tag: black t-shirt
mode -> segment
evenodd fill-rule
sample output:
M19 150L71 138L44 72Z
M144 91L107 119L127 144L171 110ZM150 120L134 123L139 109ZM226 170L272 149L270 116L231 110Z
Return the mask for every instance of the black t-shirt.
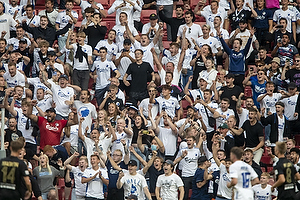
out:
M241 87L235 85L234 87L230 88L227 86L222 87L220 90L223 91L223 92L220 97L221 101L224 98L228 98L230 100L230 104L229 108L234 110L235 112L236 110L236 105L237 101L232 100L232 96L235 96L238 100L239 94L243 92L241 88Z
M109 179L109 183L108 188L110 189L114 189L118 188L116 186L117 180L119 176L119 171L113 168L109 160L107 160L106 165ZM125 161L121 161L118 165L119 167L123 169L127 169L127 165L123 162Z
M149 75L153 72L153 68L151 66L148 62L142 62L141 64L137 64L136 62L130 64L126 72L128 75L132 75L132 78L130 92L143 92L147 91L147 81L148 75Z
M292 82L295 82L297 86L299 92L300 86L300 70L294 69L289 69L286 73L286 79L289 79L291 83Z
M231 23L232 30L234 30L238 28L239 28L239 22L242 20L249 21L247 20L251 19L251 15L252 13L250 11L242 9L240 12L236 10L229 16L229 18L231 21L230 25Z
M5 136L4 140L5 142L9 142L17 140L18 138L22 136L22 132L18 130L14 131L13 131L9 129L5 129Z
M150 193L155 193L156 182L158 177L159 176L165 173L164 172L163 168L162 167L159 171L153 166L155 165L152 165L149 169L148 171L150 176L149 180L150 186L150 190L149 188Z
M118 98L117 98L114 100L112 100L109 96L104 106L104 109L107 110L108 110L108 106L112 103L115 103L121 111L122 109L123 111L124 107L122 99Z
M284 184L283 184L277 188L278 190L278 199L284 198L285 199L295 199L295 184L294 186L295 181L294 177L296 173L296 170L292 162L288 160L288 159L284 157L285 158L279 158L279 159L275 167L274 167L277 181L280 174L283 174L285 178L285 180Z
M199 87L197 86L197 82L199 75L200 72L204 70L206 70L206 68L204 62L202 58L202 56L201 56L197 58L195 63L193 76L192 85L192 89L198 89ZM193 59L197 56L195 55L194 54Z
M265 64L271 64L272 60L272 58L268 56L265 56L267 57L263 60Z
M259 123L258 122L254 125L252 127L249 120L246 120L243 124L241 128L246 131L245 147L253 148L257 146L260 143L259 138L260 137L264 137L263 130L263 126Z
M145 125L141 125L143 126L139 129L134 125L132 128L133 130L133 135L131 143L133 144L137 144L138 132L141 130L147 130L147 127ZM151 146L151 142L153 138L151 136L144 134L142 137L142 143L144 144L148 144L146 145Z
M26 165L23 161L18 159L17 157L10 156L6 158L5 158L0 161L0 200L14 200L22 198L22 195L24 188L22 190L22 184L24 187L25 183L23 177L28 176L29 176L29 173Z

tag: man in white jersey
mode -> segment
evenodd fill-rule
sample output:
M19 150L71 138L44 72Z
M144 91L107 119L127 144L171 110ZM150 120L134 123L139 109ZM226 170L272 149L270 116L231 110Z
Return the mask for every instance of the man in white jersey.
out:
M156 14L152 13L149 17L150 20L151 21L143 25L142 32L143 35L148 35L148 37L150 40L151 42L154 38L156 33L160 28L159 24L157 23L158 21L158 16Z
M5 80L7 83L7 87L14 87L18 85L25 87L25 77L22 73L17 70L16 65L15 63L10 62L8 65L8 70L3 76Z
M235 116L234 111L231 109L229 109L230 101L228 98L224 98L221 100L221 104L220 107L216 109L213 116L216 120L216 127L219 127L220 124L225 123L225 122L229 117L230 116Z
M26 20L26 22L28 26L32 27L36 27L40 26L40 18L39 16L34 14L34 9L33 5L27 5L25 11L26 11L26 15L17 20L20 24L25 18ZM32 36L31 34L30 36Z
M270 175L268 172L263 172L261 175L260 180L260 184L258 184L252 187L252 188L254 192L254 196L255 200L262 200L260 199L267 200L272 200L272 196L277 196L277 192L276 188L272 193L271 188L272 186L267 183L269 183Z
M109 11L107 11L109 15L115 12L116 12L116 25L118 25L122 23L120 19L119 21L119 17L121 13L126 13L128 17L128 23L132 26L134 25L133 18L133 16L134 10L141 11L142 9L142 7L134 0L116 0L108 10Z
M119 43L123 43L124 39L124 36L126 28L125 26L126 24L130 24L128 20L128 16L126 12L121 12L119 16L119 18L120 24L116 24L112 29L116 31L116 44L119 45ZM135 39L140 40L140 37L136 29L131 24L130 29L130 31L135 38Z
M95 95L97 102L97 103L99 107L103 99L105 92L107 91L110 84L111 70L117 75L114 77L118 78L121 76L119 72L116 67L112 61L108 61L106 57L107 53L107 48L102 46L99 50L100 60L94 62L93 67L92 65L91 71L93 75L94 82L96 82L95 90Z
M184 187L183 183L181 179L177 174L173 173L174 167L174 162L170 160L166 160L163 165L164 174L160 175L157 180L156 185L155 192L157 200L158 199L168 200L172 200L176 199L183 200L184 194ZM179 199L178 196L178 189L180 194L179 195Z
M190 41L190 45L191 44L193 48L194 46L194 42L193 44L192 38L195 38L193 39L200 37L202 34L203 36L202 30L200 25L193 23L193 12L191 11L186 11L185 14L185 20L186 24L180 25L178 30L177 37L177 41L176 41L178 44L183 37L183 31L185 26L186 28L186 35L185 33L186 38Z
M97 112L95 106L91 103L90 102L90 92L87 90L82 90L80 93L80 95L79 100L75 100L74 102L74 106L76 107L78 115L78 119L79 121L81 117L84 117L85 119L83 122L82 126L82 130L84 133L87 127L88 129L87 133L90 133L91 129L92 121L96 119L97 117Z
M232 188L233 186L234 198L236 200L254 200L252 186L258 184L259 180L257 175L251 166L242 161L241 160L242 157L244 152L241 148L237 147L233 147L231 150L230 154L230 158L233 163L229 168L231 182L227 183L227 188Z
M146 194L146 197L150 200L152 200L150 192L149 192L147 184L145 178L141 175L137 173L137 162L134 160L130 160L128 163L128 171L129 173L124 174L123 170L119 172L119 176L116 185L118 189L124 188L124 194L125 198L131 195L136 195L138 198L138 200L144 200Z
M54 0L45 0L45 9L40 11L38 12L40 13L38 13L40 17L43 16L47 16L47 17L49 21L49 26L53 26L53 27L55 26L55 22L58 15L58 11L55 9L54 8Z
M143 59L141 59L145 62L149 62L149 63L154 70L153 60L153 56L151 50L157 43L159 39L162 28L161 30L160 26L153 38L152 42L147 34L142 34L141 37L141 42L138 42L133 36L127 23L125 23L126 31L127 35L128 33L129 38L136 49L140 49L144 52L143 55Z
M36 98L37 102L36 106L42 110L42 112L47 112L45 111L52 107L53 99L52 101L52 96L48 95L45 94L45 90L43 88L39 88L37 89ZM33 113L38 113L38 109L37 111L36 108L33 108Z
M80 153L76 152L71 156L64 162L64 166L68 169L74 174L75 188L75 190L73 187L72 193L72 197L76 196L76 200L85 200L86 188L87 184L81 182L82 178L83 175L88 166L88 160L86 156L82 156L79 158L78 165L77 167L71 165L68 163L71 163L73 159L77 159L75 158L79 156L79 154Z
M10 37L10 27L14 27L18 24L17 23L13 18L11 15L7 14L4 13L4 3L2 2L0 2L0 32L2 33L4 30L6 33L4 37L7 41Z
M253 107L256 108L256 106L254 104L253 98L251 97L247 97L246 100L245 105L246 103L246 108L243 108L241 104L242 100L241 100L244 95L244 93L241 93L239 96L236 107L236 109L239 119L239 123L238 127L241 128L244 122L249 119L249 108Z
M84 12L86 8L90 7L94 8L94 9L96 13L100 13L104 19L107 15L105 10L104 9L104 8L101 3L99 3L94 0L90 0L86 1L82 0L75 0L74 2L81 7L82 11L82 13Z
M107 39L102 40L98 42L98 43L93 51L93 55L97 56L96 59L99 59L100 54L99 51L101 47L106 47L107 49L107 53L106 57L108 61L114 61L118 52L118 47L114 42L114 41L116 37L116 31L112 29L108 31Z
M83 183L87 183L86 192L86 200L91 199L95 199L104 200L104 192L103 188L104 183L107 186L109 182L108 178L107 169L105 168L100 168L99 165L100 161L100 157L97 155L91 155L91 168L87 168L82 176L82 178L81 182Z
M8 46L12 45L13 49L13 51L17 50L19 47L19 43L22 39L22 41L26 40L27 47L31 45L31 43L29 39L25 37L24 36L25 31L24 30L21 26L18 26L16 29L16 37L11 38L7 40L7 42Z

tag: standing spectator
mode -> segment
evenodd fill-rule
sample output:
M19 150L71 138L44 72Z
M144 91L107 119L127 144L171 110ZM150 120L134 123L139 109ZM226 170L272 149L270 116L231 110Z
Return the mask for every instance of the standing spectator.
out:
M298 90L300 90L300 56L298 55L296 56L295 57L295 68L288 69L287 71L285 70L282 71L282 76L280 77L284 80L288 80L290 82L294 82L296 85Z
M16 118L12 117L8 119L8 128L3 131L5 131L4 142L7 143L8 143L7 152L7 156L11 155L10 154L10 146L11 142L17 140L21 137L22 137L22 133L21 131L17 129L17 122Z
M243 159L244 157L243 161L251 166L254 170L258 176L259 180L261 177L262 171L260 165L258 163L254 162L253 157L253 151L250 149L245 149Z
M294 34L293 35L294 41L296 41L296 16L295 12L294 12L288 8L289 2L288 0L282 0L281 2L282 8L275 11L273 17L274 24L279 23L279 21L281 18L285 18L287 21L287 31Z
M276 181L271 188L271 192L272 190L273 192L276 187L278 191L278 198L281 199L285 200L292 199L296 199L295 196L295 181L300 179L300 175L299 174L296 170L292 162L288 160L285 156L286 150L287 150L286 143L284 142L276 142L275 150L275 154L279 159L274 168L278 173L276 175Z
M229 109L230 104L230 100L228 98L224 98L221 100L221 104L220 107L216 109L213 115L213 116L216 120L216 127L218 127L223 123L231 116L235 116L235 114L233 110L231 109Z
M274 146L277 141L281 142L289 138L290 136L290 125L288 120L284 114L284 103L280 102L276 102L275 107L276 109L276 113L272 113L272 114L265 117L264 116L265 109L262 109L262 114L261 121L264 126L271 125L270 133L269 138L271 145L273 145Z
M87 168L82 176L82 178L81 182L83 183L87 183L85 199L88 200L99 199L104 200L104 184L107 186L109 183L108 175L107 173L107 169L102 168L101 169L99 165L100 161L100 157L97 155L91 155L91 168Z
M13 27L17 26L17 22L15 21L11 15L4 13L5 6L3 2L0 2L0 24L1 26L0 31L1 35L3 33L5 33L4 38L5 39L7 40L10 39L10 28Z
M233 194L235 196L235 200L252 199L253 199L253 196L252 185L255 185L259 183L259 179L258 179L257 175L251 166L242 161L241 161L243 153L243 149L236 147L235 147L231 149L230 158L233 163L229 168L231 181L231 182L226 184L228 188L234 187Z
M106 47L107 49L107 53L106 57L108 61L115 61L116 56L118 51L118 47L114 42L114 41L116 37L116 31L112 29L108 31L107 39L101 40L98 42L93 51L93 55L97 56L96 59L99 59L100 54L99 51L101 47Z
M157 0L156 6L157 12L162 11L164 14L166 18L172 18L173 12L173 1L171 0ZM171 41L172 40L171 27L168 23L167 26L167 37L168 41ZM162 6L164 7L161 7Z
M66 43L66 48L70 50L74 50L74 54L75 54L74 58L73 79L73 84L78 86L83 89L86 90L88 89L89 75L89 64L91 65L93 64L92 57L92 48L90 45L86 45L84 42L86 35L84 32L78 32L77 35L77 39L78 43L72 44ZM72 33L72 32L70 29L67 40L68 42Z
M45 3L45 10L41 10L39 13L39 16L42 17L42 16L46 16L46 17L49 21L49 26L55 27L57 17L59 13L58 12L55 8L54 10L54 0L46 0Z
M172 42L176 42L177 38L177 34L178 32L179 26L185 24L185 20L183 16L184 14L184 12L183 7L179 6L177 6L175 11L176 17L167 17L165 12L164 11L164 7L163 5L159 7L158 12L158 13L160 20L168 24L170 27L171 36Z
M3 76L6 82L8 87L10 87L14 88L16 86L20 86L25 87L25 77L17 68L15 63L10 62L8 65L8 71L5 72Z
M147 184L145 178L141 175L137 173L137 162L134 160L130 160L128 164L128 171L129 173L124 174L123 170L119 172L119 176L116 185L118 189L124 188L124 194L125 198L131 195L136 195L138 198L138 200L144 200L145 196L150 200L152 200L150 192L149 192Z
M31 27L36 27L40 25L40 18L39 16L34 14L34 6L32 5L26 5L26 10L25 8L26 14L26 15L21 17L20 21L18 22L20 23L24 20L22 19L26 19L27 25Z
M28 198L31 196L32 190L31 183L29 177L29 172L26 165L23 161L18 158L23 148L23 144L19 141L13 141L12 140L10 150L11 148L11 153L9 157L4 158L0 160L0 167L1 171L0 176L1 177L0 182L1 185L8 185L11 187L1 187L0 191L1 193L1 199L5 199L9 200L18 199ZM25 197L23 195L24 186L25 184L26 188ZM7 175L11 175L12 176L7 176ZM1 5L3 6L2 2Z
M184 185L181 179L177 174L173 173L174 167L174 162L170 160L166 160L163 165L164 174L159 176L156 183L156 187L155 192L157 200L158 199L171 200L176 199L183 200L184 194ZM180 193L178 199L178 194L177 189Z
M274 58L275 56L280 58L280 66L282 67L287 63L291 66L294 64L293 59L294 61L294 57L299 55L298 50L294 45L290 44L290 42L289 35L286 33L282 35L282 42L278 42L271 54Z
M84 27L83 31L86 35L88 39L88 45L90 45L93 50L100 40L103 40L107 31L107 27L101 25L102 17L100 14L101 13L94 13L92 17L91 16L91 21L88 21ZM89 24L94 23L91 25Z
M290 41L290 43L296 46L296 43L294 39L293 34L286 29L287 27L287 19L285 18L280 18L279 23L279 24L274 25L270 33L273 34L273 37L271 37L271 42L273 39L275 47L277 44L278 43L282 42L283 34L288 34Z
M159 29L160 28L158 22L157 24L158 20L158 16L155 14L153 13L149 16L150 22L143 25L143 28L141 33L147 35L151 42L153 40L156 33Z
M130 88L130 90L129 97L134 105L136 105L138 101L142 101L143 99L148 97L147 90L147 84L148 78L151 74L152 80L151 78L151 82L154 82L155 80L154 72L150 64L146 62L143 62L143 52L141 49L137 49L136 51L135 49L135 54L136 62L130 64L123 78L123 83L127 86L135 86ZM130 84L127 80L128 75L132 75L132 80Z
M192 194L190 199L193 200L200 199L207 200L211 200L209 192L208 194L209 180L213 179L212 172L208 173L208 169L211 165L211 161L207 160L206 156L201 156L198 160L198 169L197 169L193 178L192 189ZM188 199L187 197L186 200Z
M241 135L245 130L245 136L246 140L245 147L251 149L254 155L253 161L254 160L258 165L264 151L262 148L264 145L264 141L263 126L258 122L257 117L257 109L253 108L249 108L249 120L245 121L241 128L237 129L232 128L230 129L233 133L237 135Z
M116 0L107 11L109 15L115 12L116 12L116 25L120 25L122 23L121 20L119 20L121 13L125 13L128 18L128 22L133 28L134 26L133 16L134 10L141 11L142 9L142 7L134 0L126 0L124 1L120 0Z
M105 10L104 9L104 8L101 3L97 2L94 0L74 0L75 3L81 7L83 15L84 14L86 14L85 10L88 8L90 8L94 9L94 12L99 13L105 18L107 15Z

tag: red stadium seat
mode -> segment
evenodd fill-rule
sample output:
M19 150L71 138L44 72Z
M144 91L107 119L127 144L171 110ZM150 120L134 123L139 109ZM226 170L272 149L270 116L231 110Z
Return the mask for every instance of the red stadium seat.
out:
M163 41L163 46L165 49L169 49L169 44L172 42L170 41Z
M294 135L294 138L296 142L297 147L298 146L300 146L300 135Z
M45 0L36 0L36 2L35 6L45 6Z
M261 161L263 163L267 164L268 165L272 165L273 163L273 162L270 156L262 156Z

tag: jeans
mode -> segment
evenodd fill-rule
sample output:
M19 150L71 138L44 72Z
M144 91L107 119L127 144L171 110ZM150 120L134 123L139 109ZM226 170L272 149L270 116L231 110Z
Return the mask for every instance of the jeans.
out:
M184 184L184 200L187 200L189 196L189 189L193 188L192 187L193 176L191 177L182 177L182 180Z
M62 35L58 37L58 41L59 51L65 47L67 40L67 35L66 33L63 37ZM64 62L65 58L65 54L64 54L58 58Z
M108 91L109 87L109 86L108 84L105 88L101 89L97 89L95 92L95 97L98 105L99 107L102 101L103 101L105 92Z
M141 166L142 169L143 166L141 162L140 164L140 162L135 156L132 152L130 155L130 159L133 160L135 160L137 163L137 168L138 170ZM138 147L134 147L134 149L137 153L139 155L144 159L142 160L146 160L146 156L142 153Z
M266 126L265 127L265 141L270 140L271 126L271 124L270 124Z
M144 99L149 97L147 90L146 90L142 92L130 92L129 94L129 98L133 105L137 105L139 100L140 102Z
M182 84L182 86L184 89L188 81L189 77L193 75L193 70L187 70L187 74L181 74ZM191 89L192 89L192 84L190 83L188 88Z
M89 72L91 71L87 70L80 70L74 69L73 72L73 84L78 86L83 90L87 90L88 88L89 78L90 80Z

